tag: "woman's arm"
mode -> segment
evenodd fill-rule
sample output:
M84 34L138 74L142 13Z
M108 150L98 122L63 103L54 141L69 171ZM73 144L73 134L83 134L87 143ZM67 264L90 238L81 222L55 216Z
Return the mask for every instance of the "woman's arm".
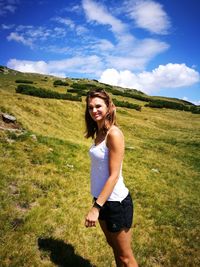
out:
M100 206L104 206L103 205L107 200L111 194L118 180L119 175L121 166L123 160L124 152L124 137L121 131L117 127L113 127L109 132L107 136L107 144L109 151L109 176L103 188L96 201ZM99 213L99 209L96 207L92 207L92 208L86 217L86 221L85 225L88 227L90 226L94 226L96 221L97 221Z

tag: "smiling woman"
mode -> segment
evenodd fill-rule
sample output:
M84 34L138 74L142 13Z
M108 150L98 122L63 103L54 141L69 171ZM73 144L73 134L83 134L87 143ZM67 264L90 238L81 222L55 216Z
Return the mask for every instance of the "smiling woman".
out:
M114 254L117 267L127 266L128 267L138 267L137 263L133 255L131 247L131 229L133 217L133 204L131 196L128 189L124 183L122 173L122 164L124 152L124 137L122 132L116 125L116 109L109 95L103 90L98 89L89 92L86 98L86 105L85 118L87 131L86 136L87 138L92 137L94 140L94 144L90 147L91 167L91 193L93 197L94 203L85 218L85 227L95 227L98 220L107 240L108 244L112 247Z

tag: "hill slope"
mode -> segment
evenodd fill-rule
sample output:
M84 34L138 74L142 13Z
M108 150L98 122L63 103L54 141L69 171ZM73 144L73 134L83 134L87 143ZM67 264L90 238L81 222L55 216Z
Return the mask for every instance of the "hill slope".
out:
M84 229L84 217L91 204L91 199L89 190L89 164L88 149L92 141L84 139L84 111L85 107L84 96L82 102L53 99L47 99L18 94L14 91L17 86L16 79L24 79L33 81L34 85L63 93L77 80L67 79L69 86L54 87L53 82L58 78L50 76L13 72L8 70L7 74L0 74L0 111L14 115L17 119L18 127L14 130L0 130L0 189L1 200L0 219L1 239L0 266L96 266L100 267L115 266L111 251L107 246L99 226L94 229ZM199 179L200 115L187 112L168 109L152 109L144 106L144 102L136 99L113 95L117 100L124 100L142 105L142 113L132 109L117 107L118 122L125 135L126 147L123 169L124 178L135 202L135 215L133 229L133 250L141 267L175 266L179 267L196 266L200 265L199 250L199 226L200 216L198 211L200 203L199 188ZM2 127L14 129L8 123L2 122ZM84 80L89 84L97 85L96 81Z

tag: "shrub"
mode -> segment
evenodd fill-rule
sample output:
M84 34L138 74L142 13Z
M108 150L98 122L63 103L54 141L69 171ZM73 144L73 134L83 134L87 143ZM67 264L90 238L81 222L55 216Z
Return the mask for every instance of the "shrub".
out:
M100 88L96 85L91 83L86 83L88 84L85 84L88 90L88 88L93 88L95 88L93 89Z
M34 86L19 84L16 90L17 93L19 93L34 96L40 97L43 98L47 98L60 99L76 101L82 101L81 97L79 96L74 96L70 94L63 94L49 90L44 89L35 87Z
M147 104L144 106L155 108L166 108L180 110L190 111L191 107L188 105L187 105L180 103L164 100L154 99L156 100L152 100Z
M136 93L134 94L140 94L145 96L145 93L137 89L126 89L126 92L128 92L132 94Z
M66 82L61 80L55 80L53 84L55 86L59 86L57 85L62 86L66 86L70 85Z
M106 86L105 91L112 93L113 89L111 86Z
M85 91L80 90L80 89L71 88L67 90L67 92L72 93L77 93L77 95L82 96L86 96L87 94L87 92Z
M76 93L78 94L76 95L81 96L87 96L87 92L85 91L80 91Z
M67 92L74 93L78 93L80 91L74 88L69 88L71 89L67 89Z
M32 84L33 84L33 81L20 79L18 79L14 82L19 83Z
M140 92L136 93L130 93L126 92L125 91L124 96L127 97L133 98L138 100L147 102L150 101L151 98L142 94L138 93Z
M43 81L47 82L48 81L48 77L45 77L40 80Z
M190 109L191 112L195 114L200 114L200 106L191 106Z
M73 88L80 91L83 90L87 90L88 89L87 84L78 83L74 83L70 86Z
M137 111L141 111L141 106L137 104L130 103L126 101L120 101L116 99L113 99L113 103L117 106L121 107L125 107L131 109L136 109Z
M138 91L137 93L133 91L132 92L129 90L125 91L121 91L119 90L113 89L110 87L109 87L105 89L114 95L118 95L121 96L135 99L147 102L151 100L151 98L143 94L142 92Z

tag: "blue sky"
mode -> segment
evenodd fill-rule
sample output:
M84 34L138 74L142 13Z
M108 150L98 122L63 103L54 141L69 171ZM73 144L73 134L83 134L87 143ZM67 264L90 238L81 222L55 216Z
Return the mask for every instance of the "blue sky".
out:
M199 28L200 22L200 0L103 0L99 1L95 0L56 0L0 0L0 64L20 71L50 74L62 77L75 77L97 79L102 82L129 88L136 88L148 94L175 97L191 101L199 105L200 101L200 58L199 54L200 40Z

